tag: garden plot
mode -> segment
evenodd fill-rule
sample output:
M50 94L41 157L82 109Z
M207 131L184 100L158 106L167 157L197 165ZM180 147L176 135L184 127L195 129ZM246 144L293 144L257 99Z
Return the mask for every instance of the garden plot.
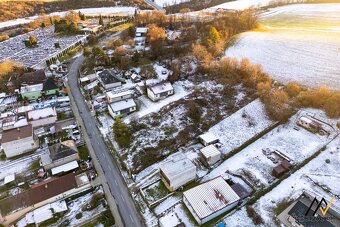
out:
M238 148L246 142L254 137L263 131L269 128L276 123L267 116L265 108L261 101L257 99L223 120L208 130L212 133L219 138L220 141L223 145L221 149L220 149L223 154L226 154Z
M281 153L288 157L293 165L300 163L320 149L328 142L331 141L338 132L333 129L328 131L331 134L322 136L308 131L300 127L296 128L296 122L300 116L307 116L308 114L312 114L319 119L323 119L323 112L318 110L308 109L308 111L301 111L295 115L285 124L277 127L247 147L235 155L225 161L202 179L205 181L221 175L227 171L245 176L256 187L268 187L275 179L271 174L273 168L279 164L282 160L277 153ZM333 125L337 124L334 120Z
M160 179L152 184L144 188L143 189L144 198L147 200L149 204L151 204L167 196L169 193L168 189L167 189L164 184Z
M106 202L104 198L98 200L93 197L98 194L102 194L104 193L103 189L100 186L98 189L92 192L90 192L77 198L67 202L68 210L68 211L62 218L52 225L53 226L58 226L63 225L63 223L68 225L69 226L79 226L80 224L92 219L93 218L98 215L102 214L107 208L102 204ZM93 208L88 208L89 204L93 204L97 206ZM79 213L82 213L81 218L79 214Z
M170 104L171 103L181 99L185 97L189 94L191 93L189 89L193 86L190 82L175 82L177 83L173 84L174 90L174 95L172 95L162 100L160 100L156 102L154 102L144 95L139 97L137 100L140 102L140 109L138 112L131 114L125 118L124 117L124 122L128 123L134 118L140 118L147 115L151 113L157 112L164 107Z
M311 87L322 85L326 85L333 89L340 89L339 65L340 57L339 53L340 45L340 4L334 4L307 4L291 5L275 8L268 11L263 14L260 22L261 29L257 31L242 33L237 39L234 45L226 50L226 56L238 58L236 59L248 58L252 63L261 64L266 72L270 74L273 78L281 82L295 81Z
M161 226L167 227L171 227L176 226L182 223L185 224L186 227L193 227L198 225L194 222L194 220L189 218L191 214L189 214L189 211L187 211L184 204L180 203L173 207L164 215L159 219L159 221L161 224Z
M175 152L180 148L188 145L192 145L197 140L198 136L224 118L250 102L253 98L246 89L244 90L245 96L236 98L230 94L238 88L228 88L225 90L223 85L219 84L214 81L207 81L203 82L195 81L196 85L193 86L190 94L185 97L162 108L159 112L150 114L141 118L133 118L130 123L132 130L132 142L128 149L120 149L120 153L127 168L135 175L139 172L155 163L164 159L170 154Z
M304 190L305 191L325 198L328 202L333 195L340 195L340 173L339 168L340 162L339 158L340 154L340 142L339 137L330 143L322 153L288 178L280 183L279 185L262 197L254 204L254 208L263 219L266 226L274 226L277 224L273 221L277 215L274 209L283 202L289 202L298 198ZM242 209L227 217L224 220L227 226L235 226L235 223L240 226L245 226L254 225L243 207ZM333 206L340 207L340 199L335 199Z

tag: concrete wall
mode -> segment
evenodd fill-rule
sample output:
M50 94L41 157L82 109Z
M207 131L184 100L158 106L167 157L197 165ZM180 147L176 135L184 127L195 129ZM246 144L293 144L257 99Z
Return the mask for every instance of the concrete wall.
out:
M6 157L13 157L30 151L37 148L38 146L33 139L33 137L28 137L26 138L20 139L5 143L2 144Z

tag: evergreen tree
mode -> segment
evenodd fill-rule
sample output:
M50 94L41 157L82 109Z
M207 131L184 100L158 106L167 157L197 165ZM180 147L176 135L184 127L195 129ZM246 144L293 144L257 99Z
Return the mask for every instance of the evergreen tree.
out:
M104 21L102 15L100 15L99 18L99 24L103 26L104 26Z
M125 148L129 146L131 142L131 137L132 137L130 129L127 124L125 124L118 116L117 118L116 116L115 121L112 127L118 144L120 146Z

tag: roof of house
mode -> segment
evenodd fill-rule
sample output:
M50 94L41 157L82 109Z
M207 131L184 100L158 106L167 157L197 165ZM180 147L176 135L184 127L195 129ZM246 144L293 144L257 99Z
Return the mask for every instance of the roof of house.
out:
M79 166L77 161L75 160L73 161L72 161L68 163L62 165L51 169L52 176L53 175L55 175L61 173L65 173L78 168Z
M210 145L209 145L205 147L200 150L203 156L207 158L209 157L218 156L216 155L221 155L221 152L212 144Z
M288 214L293 217L299 217L303 216L304 217L309 207L302 202L301 201L297 201L295 205L289 210ZM315 227L316 225L315 220L311 220L307 218L299 218L299 221L302 226L307 227ZM317 226L328 227L334 227L336 226L331 223L326 220L328 219L318 219L318 223ZM308 214L307 216L312 216L314 212L313 208Z
M109 84L121 82L121 80L117 77L116 77L112 71L113 70L106 69L103 71L98 73L98 75L100 78L103 84Z
M147 27L136 27L136 33L147 33L148 29Z
M285 160L284 159L281 163L281 166L286 169L290 168L292 165L289 161Z
M45 71L43 69L32 72L24 73L21 77L22 82L26 83L28 85L32 85L36 84L43 83L46 79Z
M34 110L28 112L28 120L31 121L37 120L49 117L56 116L57 116L56 109L53 107L49 107L45 108Z
M50 155L49 155L52 161L55 161L78 153L78 150L73 140L67 140L60 143L55 144L51 146L49 146L49 151Z
M54 89L58 89L58 88L53 79L51 78L49 78L44 82L43 87L43 91L53 90Z
M275 168L274 166L273 173L278 174L282 174L286 169L280 164L281 165L277 165Z
M129 90L125 91L116 93L114 93L111 91L107 92L106 94L108 98L112 99L117 98L128 95L132 95L133 93L133 91Z
M201 184L195 187L184 192L183 195L187 200L188 202L200 219L202 219L222 209L231 204L241 199L234 190L230 186L222 177L218 177L211 180Z
M161 93L170 91L174 89L170 82L162 82L154 85L150 85L149 88L154 94L159 94Z
M114 102L109 105L113 112L114 112L118 111L123 110L137 106L136 105L136 104L133 99L124 99L126 100L122 100L120 101Z
M180 175L184 174L187 172L196 171L196 166L192 163L190 159L188 159L183 153L179 153L172 156L169 161L166 162L160 166L160 170L165 174L170 181L174 179Z
M4 131L2 135L2 143L5 143L20 139L31 137L32 137L33 134L32 129L32 125L27 125L25 126L8 130Z
M27 85L23 86L20 88L20 92L23 93L33 92L42 91L43 87L43 83L39 83L41 84Z
M11 197L8 197L0 201L0 211L3 217L13 212L18 211L26 207L31 206L38 203L50 198L61 194L70 190L78 187L74 173L71 173L64 176L41 182L40 184L34 186L30 189Z
M79 79L81 83L82 82L85 82L95 80L97 78L96 74L91 74L89 75L88 75Z
M5 184L15 181L15 174L11 174L7 176L4 178L4 184Z
M220 139L217 137L212 133L210 132L206 132L208 133L205 133L199 136L202 140L208 143L214 142L215 141Z

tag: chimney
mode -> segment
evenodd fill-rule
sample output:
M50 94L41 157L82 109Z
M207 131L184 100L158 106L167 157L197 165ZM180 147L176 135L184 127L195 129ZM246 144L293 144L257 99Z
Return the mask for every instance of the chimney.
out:
M48 184L45 184L45 188L47 189L48 188Z

